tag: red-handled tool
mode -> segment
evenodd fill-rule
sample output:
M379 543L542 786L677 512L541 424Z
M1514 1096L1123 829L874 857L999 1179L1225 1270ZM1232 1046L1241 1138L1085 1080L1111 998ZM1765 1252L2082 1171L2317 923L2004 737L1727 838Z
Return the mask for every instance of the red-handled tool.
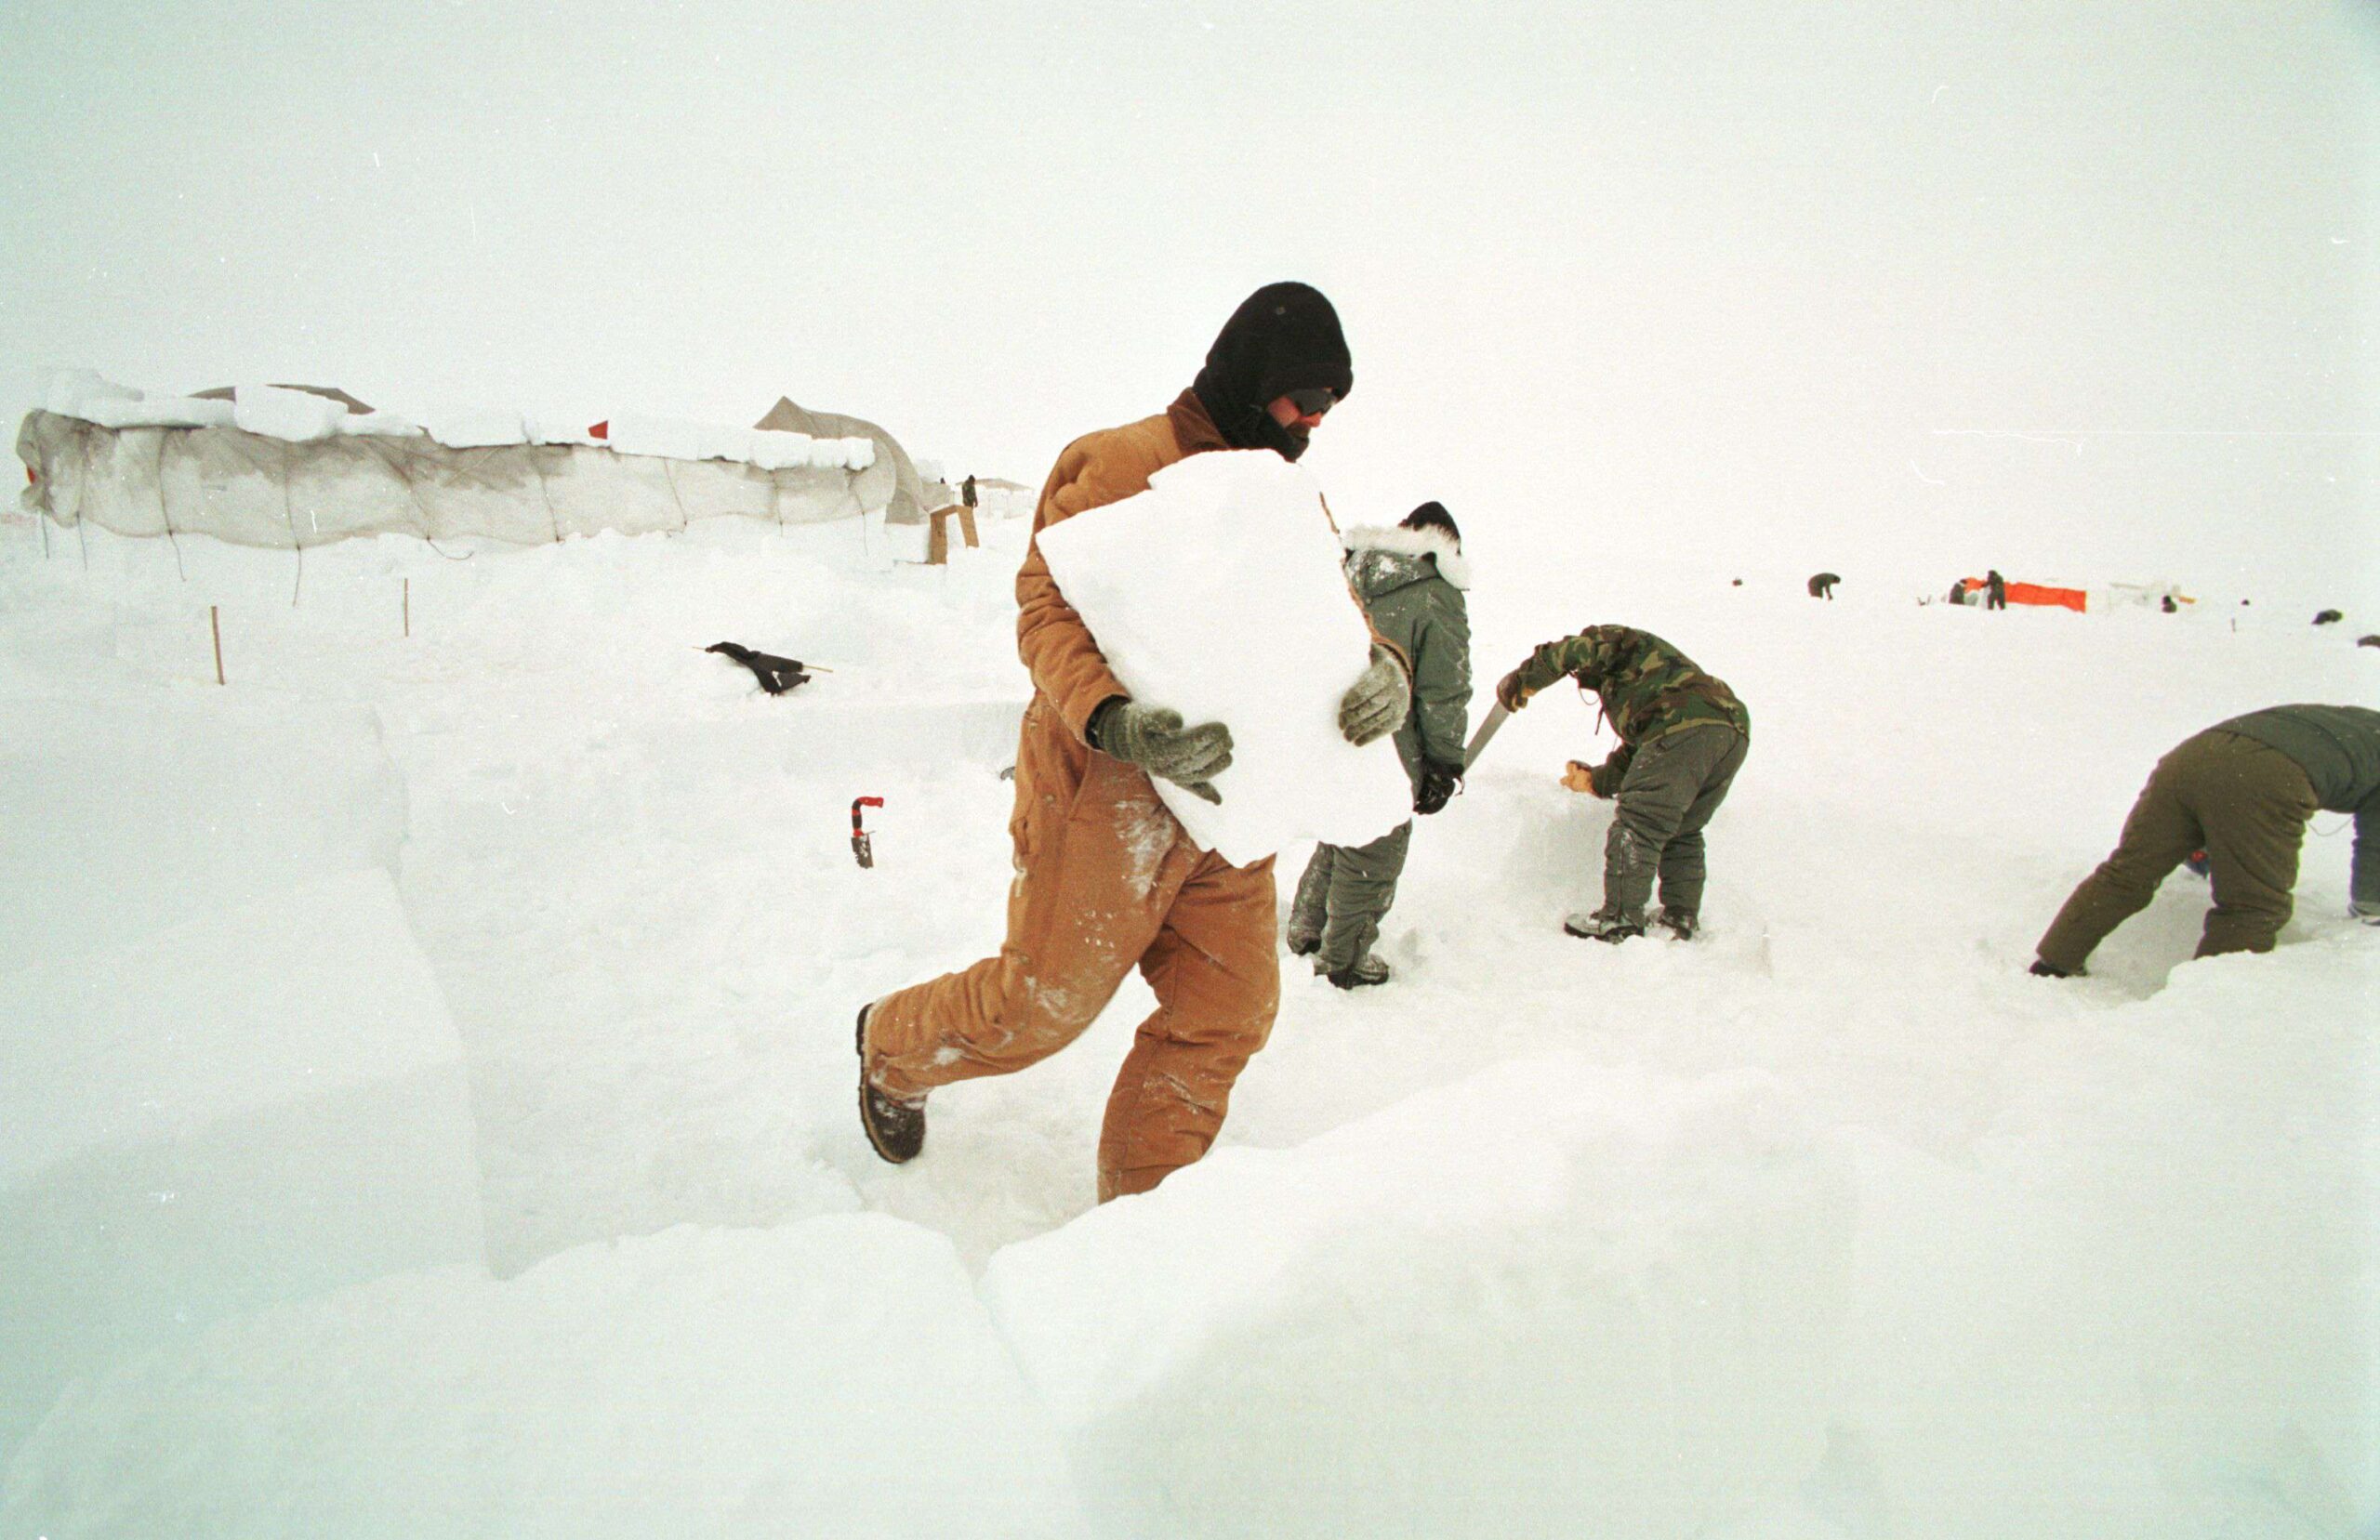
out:
M882 808L885 800L879 796L864 796L854 799L852 809L852 845L856 861L862 868L873 868L872 842L870 836L862 826L863 809L868 807Z

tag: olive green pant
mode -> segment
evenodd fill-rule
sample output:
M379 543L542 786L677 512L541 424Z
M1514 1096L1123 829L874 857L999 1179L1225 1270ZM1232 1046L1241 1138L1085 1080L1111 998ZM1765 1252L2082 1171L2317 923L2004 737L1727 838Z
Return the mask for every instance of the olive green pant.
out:
M1410 819L1382 837L1358 848L1318 845L1300 881L1290 909L1289 929L1316 934L1321 941L1316 964L1322 972L1344 971L1362 959L1377 940L1381 923L1392 904L1408 851L1412 824Z
M1726 796L1749 750L1747 737L1725 722L1704 722L1675 730L1647 743L1633 756L1614 798L1614 817L1606 839L1604 897L1606 905L1633 913L1641 911L1651 896L1657 875L1663 905L1689 915L1699 915L1707 878L1704 829Z
M2117 849L2073 891L2037 946L2040 960L2066 973L2080 972L2092 951L2116 927L2146 906L2165 876L2195 850L2206 851L2214 901L2195 955L2268 951L2290 915L2304 830L2320 804L2304 770L2287 755L2248 736L2210 729L2184 742L2160 760L2128 816Z

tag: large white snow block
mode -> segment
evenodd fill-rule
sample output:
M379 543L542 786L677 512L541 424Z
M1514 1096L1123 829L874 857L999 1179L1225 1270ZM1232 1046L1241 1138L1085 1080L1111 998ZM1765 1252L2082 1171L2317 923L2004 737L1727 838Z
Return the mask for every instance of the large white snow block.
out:
M1234 764L1216 783L1223 805L1214 807L1159 778L1157 789L1195 842L1245 865L1303 838L1350 846L1370 842L1410 816L1410 790L1393 745L1386 738L1360 750L1345 742L1336 726L1340 701L1368 665L1369 632L1341 569L1342 551L1311 475L1268 450L1199 454L1157 473L1147 493L1077 515L1036 537L1062 593L1082 617L1114 672L1138 700L1179 710L1188 725L1221 719L1233 732Z
M0 1496L0 1533L88 1536L231 1533L252 1536L779 1536L844 1540L1080 1536L1061 1448L1023 1384L946 1239L880 1215L827 1216L775 1231L688 1230L567 1251L505 1283L454 1270L383 1281L221 1325L187 1350L124 1367L61 1403L9 1467Z
M26 1430L68 1380L123 1357L179 1341L228 1315L395 1271L483 1257L484 1248L469 1093L457 1034L385 871L375 868L330 879L125 945L0 975L0 1448Z
M253 383L235 388L233 423L247 432L295 442L311 442L338 434L347 412L344 403L310 392Z
M1287 1151L1220 1150L1149 1195L1109 1204L1066 1227L996 1253L984 1281L986 1302L1067 1441L1089 1516L1104 1533L1248 1535L1707 1534L1786 1494L1823 1455L1854 1222L1848 1165L1790 1108L1777 1086L1752 1073L1686 1081L1607 1069L1567 1056L1505 1063Z

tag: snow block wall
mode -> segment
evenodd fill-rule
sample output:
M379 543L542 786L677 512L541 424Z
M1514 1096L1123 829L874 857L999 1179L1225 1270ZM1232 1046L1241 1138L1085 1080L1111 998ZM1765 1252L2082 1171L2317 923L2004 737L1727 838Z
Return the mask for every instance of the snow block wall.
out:
M459 447L408 425L350 416L326 434L316 415L258 410L234 420L226 402L200 401L195 406L227 408L223 422L204 426L96 423L79 416L36 410L22 422L17 449L31 476L20 500L27 511L66 526L87 522L125 535L206 534L236 545L310 547L351 536L392 533L433 538L474 537L526 546L608 529L628 533L681 529L694 521L731 515L784 523L804 523L882 511L894 491L890 468L879 472L872 442L740 429L694 436L628 420L638 448L612 447L577 433L538 442L515 413L505 430L469 422L447 429Z
M0 975L0 1021L46 1023L43 1033L11 1041L0 1119L0 1444L24 1435L67 1381L110 1362L184 1340L213 1321L360 1279L483 1256L477 1171L460 1044L385 873L367 870L162 932L144 941Z
M390 1278L224 1324L186 1351L124 1365L63 1403L22 1451L0 1505L0 1533L192 1534L213 1533L344 1537L724 1535L887 1540L942 1535L1072 1540L1080 1535L1063 1455L946 1240L880 1215L832 1215L771 1231L680 1231L568 1253L500 1284L462 1268Z
M152 708L136 721L90 704L18 700L0 710L0 1452L25 1435L68 1385L120 1359L186 1342L216 1320L391 1271L482 1260L484 1250L474 1136L460 1040L390 879L404 821L403 794L367 712L272 703Z
M1106 1534L1697 1534L1818 1463L1825 1431L1799 1410L1827 1402L1837 1389L1854 1228L1850 1166L1757 1074L1680 1082L1555 1057L1498 1066L1288 1151L1223 1150L1170 1179L1155 1201L1114 1204L994 1257L985 1296L1064 1435L1091 1517Z

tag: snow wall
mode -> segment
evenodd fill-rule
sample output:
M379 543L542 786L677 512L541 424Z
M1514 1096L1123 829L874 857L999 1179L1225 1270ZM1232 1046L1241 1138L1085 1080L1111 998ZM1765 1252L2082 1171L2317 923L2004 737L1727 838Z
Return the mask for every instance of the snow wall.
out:
M16 446L30 477L20 502L28 512L70 526L87 520L120 535L202 533L238 545L281 548L314 546L355 535L406 533L432 539L473 536L523 546L606 530L635 533L681 529L698 520L734 515L792 524L887 511L899 491L896 465L867 440L804 440L792 435L616 418L610 441L519 441L457 445L421 428L362 429L352 417L320 438L295 439L230 424L113 426L42 409L24 418ZM721 433L765 443L712 443ZM528 441L516 417L508 438Z

